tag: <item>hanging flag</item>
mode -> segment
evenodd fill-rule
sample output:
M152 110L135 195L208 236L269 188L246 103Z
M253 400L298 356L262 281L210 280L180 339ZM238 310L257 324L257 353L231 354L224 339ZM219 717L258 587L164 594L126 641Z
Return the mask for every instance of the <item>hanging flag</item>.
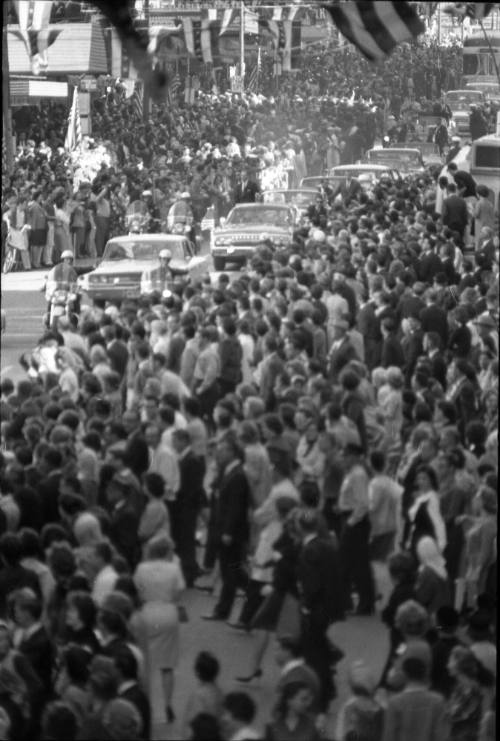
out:
M486 17L497 3L469 2L456 2L447 4L444 8L444 12L458 18L463 18L467 17L476 20L480 20Z
M234 25L236 22L238 12L234 9L227 9L223 11L220 31L220 35L222 35L228 31L230 26Z
M143 106L144 88L143 84L140 80L136 80L135 85L134 92L131 99L132 105L132 112L136 118L142 121L143 115Z
M75 85L74 89L72 105L68 119L68 127L64 144L64 148L68 151L73 151L82 147L82 136L78 97L78 89Z
M218 24L209 20L195 21L189 18L182 19L186 48L189 55L195 57L200 61L207 63L213 63L213 59L217 52L217 38L219 34Z
M49 22L53 1L33 0L16 0L15 5L19 26L19 34L25 45L31 64L33 74L37 75L48 68L48 47L54 43L61 30L49 30Z
M116 30L124 48L142 80L148 88L150 95L155 99L160 99L164 96L168 78L163 70L153 67L153 59L148 50L149 42L149 35L147 27L141 28L135 23L132 13L135 3L130 0L126 2L116 2L112 0L93 0L93 4L104 14Z
M371 61L384 60L398 44L416 37L425 30L425 26L409 2L388 2L381 0L374 2L349 1L345 2L330 3L324 6L340 32L364 54Z

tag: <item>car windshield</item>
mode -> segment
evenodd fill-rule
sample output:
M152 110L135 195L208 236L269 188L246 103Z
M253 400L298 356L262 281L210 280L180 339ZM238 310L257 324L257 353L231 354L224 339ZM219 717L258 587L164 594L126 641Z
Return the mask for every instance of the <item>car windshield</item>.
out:
M160 251L165 248L169 249L172 254L172 258L181 260L188 259L191 255L188 243L184 240L174 240L166 242L157 241L151 242L142 240L135 242L120 242L115 240L107 244L103 257L103 261L115 261L129 259L137 260L141 261L158 259Z
M482 93L478 91L458 91L454 92L448 92L446 95L446 102L452 109L459 110L468 110L471 103L481 103L483 98Z
M340 176L347 177L348 175L354 178L358 178L361 174L362 175L369 177L373 179L379 178L382 174L386 175L387 173L383 172L379 172L372 170L368 167L361 167L358 169L352 169L346 170L335 168L335 175Z
M290 212L284 208L275 208L266 205L261 208L247 207L235 207L229 215L226 223L229 225L246 225L250 226L267 225L286 227L292 224Z
M311 193L307 191L301 191L295 190L283 191L280 190L276 191L266 191L263 195L265 203L271 203L292 204L298 207L302 207L310 205L315 199L315 193Z
M375 164L398 167L398 169L403 170L412 166L421 166L420 156L418 152L413 152L409 151L403 152L396 152L389 149L379 149L381 150L369 151L368 156L369 160Z

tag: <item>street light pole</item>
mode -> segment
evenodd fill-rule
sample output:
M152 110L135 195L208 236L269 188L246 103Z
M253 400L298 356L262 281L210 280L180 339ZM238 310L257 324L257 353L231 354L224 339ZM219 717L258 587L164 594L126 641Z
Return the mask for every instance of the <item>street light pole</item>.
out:
M2 96L3 118L3 133L5 148L5 163L8 174L11 174L14 166L14 154L12 132L12 122L10 102L9 70L8 47L8 35L7 30L9 3L4 1L3 7L2 70Z
M149 86L148 84L144 84L143 101L143 122L147 123L150 117L151 100ZM146 24L146 30L149 39L150 12L150 7L149 0L143 0L144 16Z

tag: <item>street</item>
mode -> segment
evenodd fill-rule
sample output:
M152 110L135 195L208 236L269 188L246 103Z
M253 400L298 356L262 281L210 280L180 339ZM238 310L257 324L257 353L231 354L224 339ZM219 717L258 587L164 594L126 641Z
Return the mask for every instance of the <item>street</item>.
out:
M196 655L202 649L211 651L221 659L221 686L225 689L244 688L235 681L234 677L248 672L255 636L235 632L224 623L209 623L202 621L201 615L211 611L214 598L191 588L183 600L189 615L189 622L181 627L181 660L175 676L174 707L178 719L172 727L159 727L155 729L155 739L178 739L186 701L196 682L192 668ZM18 362L19 356L33 347L43 332L42 318L45 307L44 295L41 291L46 271L32 271L28 273L17 272L2 276L2 307L6 312L7 329L1 340L1 376L10 376L16 381L26 376ZM333 736L335 712L339 705L348 695L347 673L351 662L362 657L368 658L376 677L381 673L387 654L388 646L387 631L378 618L353 617L332 627L331 638L346 654L338 666L336 682L339 695L332 706L332 719L329 724L329 736ZM259 723L268 718L273 701L273 692L279 672L274 659L274 649L272 641L264 660L262 678L245 686L257 703L259 710ZM234 609L236 614L241 604L239 599ZM212 273L212 279L216 281L218 273Z

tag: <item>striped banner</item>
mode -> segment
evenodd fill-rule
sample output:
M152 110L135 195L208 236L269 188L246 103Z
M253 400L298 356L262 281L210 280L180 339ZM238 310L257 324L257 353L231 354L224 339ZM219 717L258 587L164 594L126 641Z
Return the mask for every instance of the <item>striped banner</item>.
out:
M46 1L40 0L16 0L15 5L19 26L19 33L25 44L28 55L30 59L33 74L37 75L48 68L48 48L55 40L61 31L49 31L50 16L53 4L51 0Z
M383 0L372 2L357 0L347 2L335 2L324 6L338 29L350 42L354 44L365 57L371 61L384 60L398 44L412 39L425 31L425 26L418 16L412 5L408 2L387 2Z
M135 85L134 92L131 99L133 115L137 118L142 121L143 115L143 107L144 87L142 81L136 79Z
M78 89L75 85L73 95L73 99L68 120L68 128L64 144L64 148L68 151L73 151L82 147L82 136L80 115L79 110Z

